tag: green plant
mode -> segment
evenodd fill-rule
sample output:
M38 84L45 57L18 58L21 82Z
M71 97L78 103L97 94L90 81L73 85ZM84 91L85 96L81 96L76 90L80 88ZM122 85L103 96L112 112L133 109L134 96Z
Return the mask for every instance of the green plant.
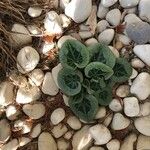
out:
M65 94L69 96L69 105L75 115L84 120L88 122L94 119L98 109L99 105L107 106L111 102L112 98L112 89L115 84L118 83L127 81L130 76L132 72L132 68L126 59L122 58L116 58L108 46L99 43L89 47L87 47L78 41L76 40L67 40L63 45L59 53L59 59L63 67L63 69L59 71L58 76L58 84L60 88Z

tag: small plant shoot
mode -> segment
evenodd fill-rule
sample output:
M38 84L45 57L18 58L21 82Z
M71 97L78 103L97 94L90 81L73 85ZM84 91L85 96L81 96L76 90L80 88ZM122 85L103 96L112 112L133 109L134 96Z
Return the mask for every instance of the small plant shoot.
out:
M59 60L63 67L63 69L59 71L57 81L58 79L58 84L63 93L69 96L69 105L74 114L84 121L89 122L94 119L97 112L99 106L106 106L110 103L113 98L112 90L114 85L121 82L126 82L132 74L132 67L125 58L116 58L115 56L109 48L109 47L105 45L100 43L87 47L78 41L76 40L67 40L63 45L59 53Z

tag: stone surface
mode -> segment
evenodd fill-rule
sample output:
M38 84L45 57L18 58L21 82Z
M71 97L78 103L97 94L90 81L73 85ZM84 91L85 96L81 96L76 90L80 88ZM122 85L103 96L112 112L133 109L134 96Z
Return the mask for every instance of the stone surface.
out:
M62 23L62 27L65 28L67 28L71 23L71 19L69 19L65 14L61 14L59 15Z
M72 142L73 149L78 150L88 150L88 149L92 143L92 139L91 134L87 131L89 131L89 126L84 126L82 129L75 133L73 137Z
M102 147L96 146L94 146L89 149L90 150L106 150Z
M128 85L121 85L117 88L116 93L116 95L123 98L128 96L130 92L130 86Z
M121 113L116 113L113 118L111 125L111 128L114 130L121 130L127 128L130 124L130 120L129 119L124 117Z
M42 125L41 124L41 123L37 124L32 130L30 135L33 139L34 138L38 137L41 132Z
M96 32L99 33L103 32L109 25L109 23L105 20L100 20L97 24Z
M150 94L150 75L148 74L149 73L143 72L141 73L137 76L133 82L132 87L131 85L130 91L131 93L136 95L140 100L145 100Z
M42 9L39 7L29 7L28 12L28 14L29 16L34 18L40 16L42 12Z
M136 119L135 118L134 124L137 130L142 134L146 136L150 136L150 114L149 116L141 117L140 117Z
M131 41L131 39L127 36L123 34L118 34L118 39L121 43L122 42L123 45L130 45Z
M150 102L146 102L142 104L140 104L140 111L139 116L145 116L150 115Z
M7 120L6 119L2 119L1 121L0 119L0 143L5 143L5 142L9 140L7 139L9 139L11 135L11 131L10 126Z
M20 147L24 146L30 142L31 142L31 139L27 137L20 137L18 140L19 144L19 148Z
M144 62L149 66L150 66L150 49L149 51L150 47L150 44L147 44L143 45L139 45L135 46L133 50L136 55Z
M94 45L94 44L98 43L97 39L93 38L89 38L91 39L87 39L85 42L85 45L88 46Z
M60 0L60 4L59 4L62 9L64 10L67 5L69 4L70 0Z
M78 118L74 116L70 116L67 120L67 123L72 129L77 130L81 128L81 123L78 119Z
M140 68L144 68L145 66L146 65L142 62L144 61L142 61L138 58L133 58L131 61L132 68L133 67L139 69Z
M148 42L149 40L150 42L150 25L148 23L144 22L136 22L138 23L129 24L126 28L126 32L130 39L134 41L135 43L140 44L144 44Z
M36 86L32 86L30 87L20 87L17 92L16 101L16 102L20 104L24 104L32 102L37 100L41 97L41 93L39 88Z
M132 72L132 76L131 74L130 79L132 79L136 78L138 74L137 69L136 71L133 67Z
M100 2L104 5L102 6L109 7L115 4L118 0L103 0Z
M33 47L29 46L26 46L20 50L17 56L17 67L20 72L24 74L29 72L33 70L37 65L39 63L40 57L38 53Z
M19 146L18 140L17 139L13 139L6 144L4 144L1 148L1 150L17 150Z
M107 13L108 13L109 9L110 8L104 7L105 6L101 3L99 3L97 14L98 18L102 19L105 18Z
M46 112L45 107L42 103L37 103L35 104L27 104L22 107L24 108L22 108L24 113L32 119L39 119L45 115L45 110Z
M121 13L119 9L113 9L109 11L106 16L106 19L111 25L116 26L120 24L121 17Z
M114 37L115 32L114 31L113 29L107 29L105 30L99 34L98 39L98 41L106 44L107 45L109 45L112 41Z
M111 46L109 46L110 49L117 58L120 56L119 52L115 47Z
M69 143L63 139L58 139L57 141L57 145L59 150L65 150L69 149Z
M89 31L80 31L79 34L81 38L82 39L86 39L92 37L94 35Z
M140 111L138 100L136 97L128 97L123 99L124 105L124 113L129 117L133 117L138 116L138 115Z
M132 7L137 6L140 0L119 0L120 4L123 8L128 8Z
M11 46L16 47L14 48L18 47L28 44L32 42L32 37L31 37L29 32L25 26L21 24L15 23L12 27L11 31L14 33L11 33L10 37L9 41L10 39Z
M141 19L146 21L149 22L150 22L150 8L149 10L150 6L150 1L148 0L140 0L138 10L139 8L139 15Z
M101 124L96 124L98 125L95 125L91 127L90 126L89 133L91 134L92 138L94 138L96 146L97 145L102 145L108 143L112 137L110 131L105 126Z
M57 94L59 90L54 80L51 72L47 72L44 77L44 80L42 86L42 92L45 94L53 96Z
M65 10L65 14L74 20L76 23L80 23L86 20L89 16L91 12L92 8L92 1L90 0L73 0L66 6Z
M102 106L100 107L99 108L96 114L95 119L100 119L104 117L105 117L107 112L106 113L106 108Z
M42 132L44 133L41 133L38 139L38 150L49 150L51 148L53 150L57 150L57 146L55 141L53 137L52 137L50 133L46 132Z
M65 113L64 109L60 108L58 108L54 110L51 115L50 119L52 123L52 124L56 125L62 121L65 117Z
M114 99L110 102L109 107L112 111L117 112L121 111L123 106L122 105L119 99Z
M11 82L5 81L6 82L1 82L0 85L0 105L2 106L6 106L14 102L14 93L13 89L14 91L14 86Z
M120 148L120 141L116 139L112 139L109 143L106 144L106 146L108 149L109 150L119 150Z
M136 149L139 150L146 150L147 149L148 150L150 147L150 137L139 134L141 135L138 136Z

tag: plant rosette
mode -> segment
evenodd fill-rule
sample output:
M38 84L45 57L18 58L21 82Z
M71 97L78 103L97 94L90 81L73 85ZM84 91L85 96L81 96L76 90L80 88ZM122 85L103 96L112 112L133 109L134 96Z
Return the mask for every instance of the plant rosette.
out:
M76 40L67 40L62 46L59 52L59 60L63 67L63 69L59 71L57 81L58 79L58 84L63 93L69 96L69 105L74 114L81 119L85 121L89 122L93 120L97 112L99 105L107 106L113 98L112 91L113 86L117 83L121 83L128 80L132 73L132 68L128 61L124 58L116 58L116 57L109 48L108 46L100 43L87 47L78 41Z

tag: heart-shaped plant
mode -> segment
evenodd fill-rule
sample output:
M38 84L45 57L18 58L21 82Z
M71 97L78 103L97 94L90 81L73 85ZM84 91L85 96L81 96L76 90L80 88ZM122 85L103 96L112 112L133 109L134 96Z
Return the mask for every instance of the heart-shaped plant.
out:
M69 105L75 115L84 120L88 122L93 120L95 116L99 106L100 105L108 106L111 101L113 97L112 92L113 86L117 83L124 82L128 80L131 75L132 71L132 67L125 58L116 58L115 56L109 48L109 47L103 44L98 43L89 47L84 46L83 44L76 40L67 40L63 45L59 53L59 58L63 68L58 74L58 82L59 86L63 93L69 96Z

